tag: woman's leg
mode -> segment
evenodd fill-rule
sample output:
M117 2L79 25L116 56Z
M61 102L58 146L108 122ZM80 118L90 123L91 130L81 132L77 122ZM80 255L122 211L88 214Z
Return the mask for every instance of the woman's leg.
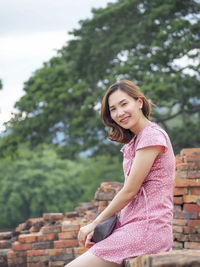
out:
M122 265L111 262L106 261L94 255L87 251L71 262L68 264L64 266L67 267L86 267L90 266L101 267L121 267Z

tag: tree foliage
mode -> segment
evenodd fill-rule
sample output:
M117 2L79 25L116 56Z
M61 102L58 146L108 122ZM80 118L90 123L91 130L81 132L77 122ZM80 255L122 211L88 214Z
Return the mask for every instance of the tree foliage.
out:
M103 156L89 159L84 158L74 161L59 158L52 147L46 145L42 145L30 151L25 145L19 148L17 157L14 159L9 156L0 161L0 228L15 227L18 223L22 222L31 217L41 217L44 212L64 212L72 210L80 201L91 201L97 188L101 182L109 180L114 181L122 179L122 174L121 165L116 157L111 159L107 156Z
M80 21L80 27L70 32L73 38L59 51L58 55L42 66L24 85L25 95L15 104L18 111L8 125L12 132L9 142L3 142L1 151L5 151L10 145L15 145L25 140L33 145L44 142L58 144L58 148L63 157L73 158L81 152L87 151L91 154L108 152L113 155L118 147L105 140L105 130L99 119L99 110L101 99L108 85L119 79L129 79L139 85L147 96L157 105L151 118L162 125L169 133L176 151L188 146L200 146L200 135L192 130L200 126L199 113L200 108L199 73L200 68L199 55L200 49L199 34L200 20L199 16L200 6L199 1L165 0L140 1L134 0L119 0L118 2L110 4L105 8L93 9L93 18ZM192 135L190 141L186 139ZM180 133L185 138L180 138Z

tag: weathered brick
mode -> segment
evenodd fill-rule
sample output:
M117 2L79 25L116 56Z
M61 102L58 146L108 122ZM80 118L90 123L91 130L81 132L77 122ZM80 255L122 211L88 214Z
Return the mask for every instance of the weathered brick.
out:
M187 225L187 222L189 221L182 219L173 219L173 225L183 226Z
M57 240L59 241L54 241L54 247L57 248L71 247L78 246L78 240Z
M12 248L11 247L11 241L9 240L0 240L0 249Z
M52 256L50 257L50 261L62 261L67 262L69 260L73 260L73 255L65 254L61 254L63 255L58 255Z
M44 255L42 256L31 256L27 257L27 262L33 263L37 263L42 262L48 264L49 260L49 256L47 254L46 256ZM47 264L46 266L48 266Z
M47 262L37 262L31 263L31 262L26 264L28 265L25 267L46 267L50 265L47 265ZM61 264L60 266L62 266ZM13 267L15 267L14 265Z
M48 249L47 252L48 255L51 256L59 255L66 254L66 249L65 248L61 248L57 249L53 248L54 249ZM71 248L71 255L73 253Z
M196 203L200 201L200 196L196 195L186 195L182 198L184 199L184 203Z
M178 179L184 179L188 178L187 171L179 171L177 170L175 174L175 178Z
M69 212L67 212L65 213L65 217L70 218L78 217L79 216L78 213L79 212L73 211Z
M182 179L176 179L175 182L175 186L178 187L195 187L200 186L200 179L195 180L191 179L184 179L186 180Z
M177 232L178 233L182 233L183 232L183 228L184 227L180 226L173 225L173 232L176 233Z
M40 256L45 255L45 250L31 250L27 251L27 256Z
M38 237L38 233L36 234L31 234L23 235L19 235L18 240L19 242L24 243L31 243L36 242Z
M78 231L71 231L67 232L62 232L58 234L58 238L61 240L72 239L77 239Z
M69 231L79 231L80 227L80 225L78 224L73 224L72 222L68 221L63 221L62 224L62 232Z
M88 248L84 247L77 247L75 248L74 249L75 255L78 256L88 251Z
M174 240L177 241L183 242L188 241L189 241L189 235L186 235L182 233L173 233Z
M190 189L191 191L191 195L198 195L199 197L200 193L200 187L194 187Z
M189 222L189 226L194 226L192 227L199 226L200 226L200 220L190 220Z
M177 197L174 197L174 201L173 199L174 203L175 204L183 204L183 197L181 196Z
M200 160L200 153L196 151L194 152L193 153L184 155L184 162L199 162Z
M200 170L196 170L194 171L188 171L187 174L187 178L192 179L200 179Z
M43 216L43 220L47 221L51 221L62 220L63 218L63 214L61 213L44 213Z
M189 219L187 220L192 219L198 219L198 213L196 212L190 211L186 211L184 210L180 212L174 212L174 218L177 219Z
M183 148L180 152L180 156L182 157L189 154L196 153L196 152L199 153L200 152L200 148Z
M183 232L186 234L192 233L196 233L196 231L195 227L191 226L184 226L183 228Z
M51 241L55 239L56 237L56 233L52 233L46 234L45 235L40 233L38 236L38 241Z
M16 251L31 250L32 248L32 243L20 243L16 241L16 243L15 241L12 245L12 249L15 251Z
M184 209L185 211L200 212L200 206L196 204L184 204Z
M183 187L175 187L174 190L174 196L180 196L184 195L188 193L188 189Z
M198 233L194 233L196 234L190 234L188 235L189 241L198 242L200 242L200 234Z
M12 234L12 232L0 232L0 240L9 239L11 238Z
M33 243L32 246L33 251L34 249L39 250L53 248L53 241L48 241L44 242L41 242Z
M41 228L41 232L44 234L54 233L58 233L61 232L61 226L59 225L55 225L51 226L44 226Z
M189 249L200 249L200 242L184 242L184 248Z
M9 259L20 257L26 257L27 255L27 251L17 251L9 250L7 256Z

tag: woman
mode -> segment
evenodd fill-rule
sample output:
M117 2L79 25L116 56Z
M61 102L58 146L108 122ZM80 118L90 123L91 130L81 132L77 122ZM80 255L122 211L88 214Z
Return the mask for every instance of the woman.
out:
M101 113L101 117L105 125L109 127L109 138L114 141L119 142L124 144L121 150L124 157L123 162L123 166L125 177L125 182L122 188L102 213L91 223L81 228L78 237L80 243L91 249L67 265L69 267L86 267L90 266L101 267L107 267L122 266L124 259L146 254L163 252L171 250L173 241L172 231L173 205L173 189L175 169L175 159L173 151L168 135L156 124L150 121L149 118L151 107L150 103L137 86L131 82L126 80L122 80L110 86L103 99ZM118 213L118 222L116 228L110 236L100 242L95 244L90 241L92 237L95 226L101 222Z

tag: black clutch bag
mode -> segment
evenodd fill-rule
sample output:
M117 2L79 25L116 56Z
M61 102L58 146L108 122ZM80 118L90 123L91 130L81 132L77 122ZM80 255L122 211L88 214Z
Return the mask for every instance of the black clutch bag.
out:
M115 215L113 216L99 224L95 227L92 239L90 240L95 243L96 243L108 237L114 230L117 223L117 215Z

